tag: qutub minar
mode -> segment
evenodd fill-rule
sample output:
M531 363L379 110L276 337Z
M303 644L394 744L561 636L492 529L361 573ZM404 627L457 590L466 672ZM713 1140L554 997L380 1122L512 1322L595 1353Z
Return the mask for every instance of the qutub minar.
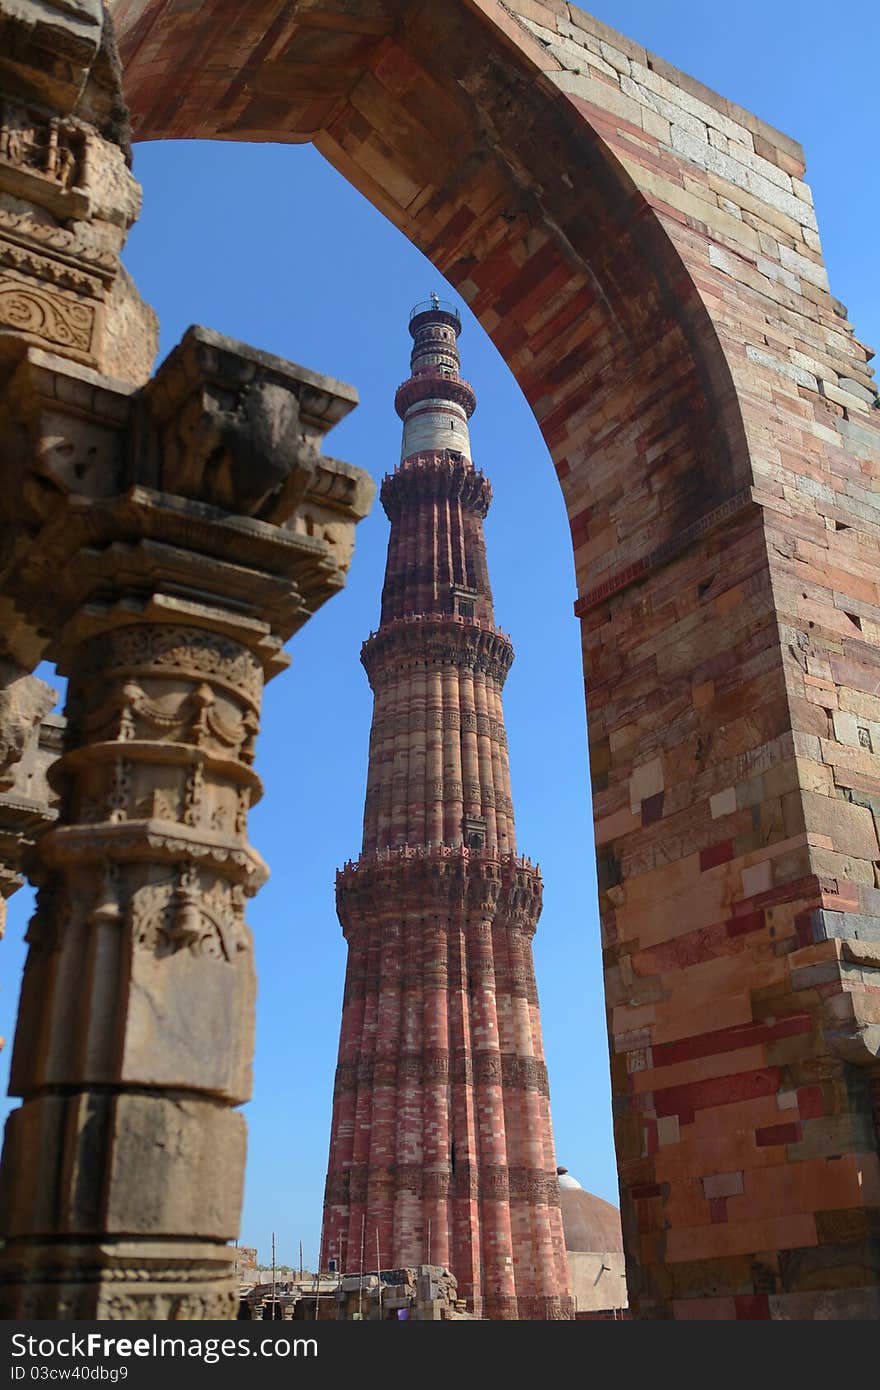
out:
M531 941L541 909L542 883L538 868L517 854L501 691L514 656L510 641L495 624L482 525L492 498L490 484L471 462L468 421L476 406L474 390L459 374L459 313L434 297L413 309L411 375L397 390L395 406L404 423L400 465L383 483L380 497L391 524L380 624L361 651L374 696L362 853L337 875L337 904L348 952L322 1239L322 1262L357 1271L366 1246L366 1268L443 1264L456 1275L460 1294L475 1312L491 1318L558 1318L572 1315Z

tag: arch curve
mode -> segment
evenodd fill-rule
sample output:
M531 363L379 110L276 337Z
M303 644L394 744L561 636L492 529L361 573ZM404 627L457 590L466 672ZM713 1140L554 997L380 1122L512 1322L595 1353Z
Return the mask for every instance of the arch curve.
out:
M119 0L114 9L127 73L126 86L138 138L210 138L300 143L309 140L429 258L463 296L504 357L534 411L554 460L569 509L580 594L590 591L611 566L630 565L677 537L699 509L713 513L748 480L748 449L729 364L686 261L603 132L599 118L554 84L544 48L499 4L463 0L448 6L322 0L286 6L272 28L274 5L248 0L231 25L224 0L210 0L178 20L160 0ZM632 527L632 499L639 498L639 523Z

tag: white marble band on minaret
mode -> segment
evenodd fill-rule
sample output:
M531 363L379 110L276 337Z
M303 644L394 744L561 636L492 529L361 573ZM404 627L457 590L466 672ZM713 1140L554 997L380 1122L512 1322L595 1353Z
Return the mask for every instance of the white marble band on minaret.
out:
M460 377L457 338L461 331L461 322L457 309L432 294L429 300L415 307L411 314L409 330L413 340L410 377L398 390L394 404L404 423L400 461L430 453L452 451L470 462L471 456L468 421L475 408L476 401L473 389Z
M471 460L470 439L466 413L456 402L438 398L430 398L420 401L408 409L404 421L401 451L401 463L411 456L431 451L453 450L461 453L466 459Z

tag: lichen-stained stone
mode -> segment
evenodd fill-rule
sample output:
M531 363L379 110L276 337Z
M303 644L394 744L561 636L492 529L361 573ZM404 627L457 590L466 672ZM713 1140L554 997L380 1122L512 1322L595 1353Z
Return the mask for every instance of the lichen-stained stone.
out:
M550 450L570 517L584 650L623 1220L633 1312L652 1317L858 1317L877 1307L877 1263L852 1255L843 1220L820 1227L806 1144L829 1166L835 1151L867 1172L876 1159L877 965L850 960L834 945L874 938L880 913L880 864L874 836L880 785L875 724L880 723L877 467L880 434L871 356L829 288L800 145L564 0L462 0L442 6L398 0L311 0L281 14L265 0L208 0L183 14L152 0L116 0L128 92L138 135L310 141L428 255L458 289L493 338L531 404ZM775 1192L773 1219L741 1215L734 1197L698 1198L703 1178L740 1171L750 1198ZM856 1222L877 1208L868 1181L841 1201ZM733 1041L770 1020L801 1019L804 1031ZM654 1054L673 1044L691 1053L664 1066ZM189 58L195 42L204 58L195 76ZM668 1215L694 1203L687 1225Z

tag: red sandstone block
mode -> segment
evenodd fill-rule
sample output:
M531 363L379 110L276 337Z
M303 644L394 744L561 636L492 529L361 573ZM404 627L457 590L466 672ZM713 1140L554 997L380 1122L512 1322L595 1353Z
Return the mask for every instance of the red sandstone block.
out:
M659 1090L655 1092L655 1107L658 1117L677 1113L681 1116L683 1110L691 1111L774 1094L779 1090L780 1074L778 1067L770 1067Z
M802 1136L801 1125L796 1122L760 1128L755 1131L755 1138L757 1146L779 1145L799 1142Z
M714 1224L728 1221L727 1210L727 1199L723 1197L710 1199L709 1204L710 1220Z
M825 1114L824 1099L821 1087L817 1086L799 1088L797 1092L799 1113L802 1119L818 1118Z
M735 1296L734 1301L736 1312L737 1320L769 1320L769 1300L766 1294Z
M761 910L750 912L741 916L736 916L726 921L726 928L729 936L736 937L760 930L765 926L765 913Z
M734 848L732 839L714 845L700 851L699 860L701 873L702 872L729 861L734 857Z
M641 804L642 825L646 826L662 819L663 805L665 793L661 791L643 800Z
M631 1197L635 1200L640 1200L658 1197L662 1195L662 1189L660 1185L655 1183L633 1185L629 1190Z
M671 1228L666 1233L666 1257L669 1262L678 1262L725 1258L729 1256L779 1249L791 1249L818 1244L815 1218L812 1212L753 1220L737 1220L691 1228Z
M760 1023L737 1025L729 1028L701 1034L691 1038L654 1046L652 1054L655 1067L666 1066L691 1059L730 1052L777 1040L791 1035L812 1031L812 1021L808 1013L785 1017L772 1025Z

